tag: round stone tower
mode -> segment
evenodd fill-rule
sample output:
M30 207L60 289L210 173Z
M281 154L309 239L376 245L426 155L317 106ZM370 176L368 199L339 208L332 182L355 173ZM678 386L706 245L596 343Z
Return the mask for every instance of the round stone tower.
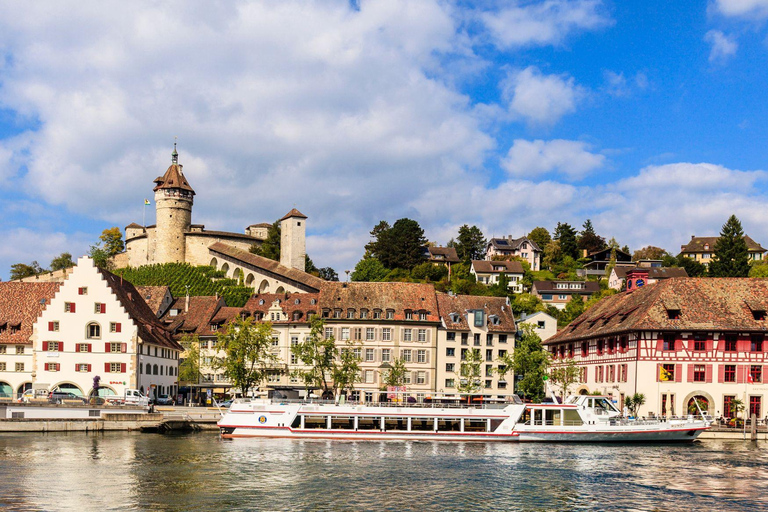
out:
M185 262L186 254L186 245L185 234L190 230L194 191L189 184L183 174L182 167L178 162L178 155L175 142L172 156L172 163L164 175L154 181L156 185L154 189L156 210L155 251L154 263Z

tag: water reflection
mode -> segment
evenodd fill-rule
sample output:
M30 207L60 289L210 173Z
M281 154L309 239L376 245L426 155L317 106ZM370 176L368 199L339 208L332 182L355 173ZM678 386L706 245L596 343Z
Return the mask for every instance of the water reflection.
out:
M490 510L650 510L674 507L684 510L768 510L762 491L768 483L764 470L768 462L768 451L761 445L738 442L709 441L683 446L552 445L414 442L377 442L243 439L221 440L215 435L79 434L0 434L0 507L12 510L181 510Z

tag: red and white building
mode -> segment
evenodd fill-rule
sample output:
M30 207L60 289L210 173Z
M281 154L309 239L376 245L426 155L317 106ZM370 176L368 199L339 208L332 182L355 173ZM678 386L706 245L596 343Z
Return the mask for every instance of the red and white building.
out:
M765 417L768 394L768 341L765 337L768 305L768 280L728 278L673 278L648 286L627 285L630 290L602 300L545 343L552 356L554 366L572 357L582 369L580 381L571 391L581 393L599 392L611 395L623 406L624 398L635 393L644 393L647 402L640 410L640 415L687 415L695 397L706 404L711 415L733 417L732 401L737 398L745 404L749 413Z

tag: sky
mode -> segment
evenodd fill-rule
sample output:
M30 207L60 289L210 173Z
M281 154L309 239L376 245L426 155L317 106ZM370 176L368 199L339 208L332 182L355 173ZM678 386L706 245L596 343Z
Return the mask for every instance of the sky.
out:
M589 0L500 1L432 0L280 1L0 2L0 278L7 280L11 264L38 261L44 268L59 253L85 254L104 228L142 222L144 198L152 199L152 180L168 168L175 138L186 177L196 192L192 221L209 229L241 232L250 224L277 220L294 207L307 215L307 250L317 267L331 266L341 275L361 258L373 225L406 217L419 221L428 239L444 246L463 224L476 225L488 236L523 236L539 225L552 231L559 221L580 228L588 217L599 234L635 249L654 244L674 253L693 236L715 236L732 213L740 219L747 234L768 245L768 64L768 0L637 1ZM146 224L154 224L154 204L146 208Z

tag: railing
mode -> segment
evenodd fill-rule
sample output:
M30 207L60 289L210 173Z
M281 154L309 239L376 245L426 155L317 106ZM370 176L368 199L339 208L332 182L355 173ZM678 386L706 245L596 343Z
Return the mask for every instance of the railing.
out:
M316 405L321 406L337 406L341 405L358 406L399 408L426 408L439 409L448 408L465 409L469 408L474 409L492 409L499 410L513 404L513 402L493 403L465 403L452 401L450 402L394 402L390 401L386 402L364 402L354 401L338 402L331 400L313 400L291 399L273 400L268 403L278 404ZM264 402L259 402L248 399L237 399L234 403L250 403L259 404Z

